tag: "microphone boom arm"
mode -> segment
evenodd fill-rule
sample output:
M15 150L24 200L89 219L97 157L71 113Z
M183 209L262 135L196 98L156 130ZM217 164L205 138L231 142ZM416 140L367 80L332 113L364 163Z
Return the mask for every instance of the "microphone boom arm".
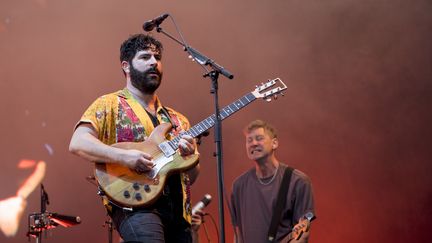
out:
M159 26L157 26L156 31L160 33L162 33L182 46L183 46L184 51L187 51L194 61L195 59L198 63L202 65L209 66L215 71L223 75L229 79L233 79L234 75L226 69L217 63L189 45L187 45L166 32ZM206 76L208 75L207 73Z

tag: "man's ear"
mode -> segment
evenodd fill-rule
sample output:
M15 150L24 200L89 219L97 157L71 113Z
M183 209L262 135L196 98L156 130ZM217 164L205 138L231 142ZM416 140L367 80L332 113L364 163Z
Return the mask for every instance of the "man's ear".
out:
M274 150L278 148L279 142L278 144L278 139L277 138L273 138L272 141L272 149Z
M125 73L129 73L130 72L129 63L125 61L122 61L121 66L122 64L122 68Z

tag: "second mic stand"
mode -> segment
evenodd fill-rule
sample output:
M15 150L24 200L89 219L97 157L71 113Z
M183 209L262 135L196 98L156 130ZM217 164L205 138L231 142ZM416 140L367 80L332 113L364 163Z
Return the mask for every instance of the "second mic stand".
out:
M29 237L29 241L31 236L36 238L36 243L41 243L42 241L42 234L43 230L49 229L52 225L52 221L48 217L46 213L46 205L50 203L49 202L48 195L44 189L44 187L42 183L41 186L41 212L39 213L31 213L28 218L28 229L27 236Z
M112 243L113 241L113 230L115 229L115 225L114 227L113 222L110 216L108 216L108 218L104 223L102 226L103 227L107 227L108 239L108 243ZM102 196L104 192L99 188L98 184L94 175L92 176L87 176L85 179L90 183L98 188L98 195Z
M184 50L188 52L193 61L197 61L206 70L206 74L202 75L205 77L210 77L212 82L211 91L214 97L215 118L214 120L215 126L214 131L214 138L216 146L216 150L215 155L217 159L217 167L218 189L218 198L219 220L220 235L219 238L220 243L224 243L225 241L224 209L224 203L223 196L224 198L223 169L222 137L222 130L220 113L218 97L218 78L220 73L231 80L234 76L227 70L221 66L211 59L202 54L198 51L185 43L178 40L174 37L162 30L161 26L157 26L157 32L162 33L179 44L183 46ZM209 72L204 66L209 66L214 70Z
M48 195L44 188L43 184L41 184L41 213L33 213L29 214L28 221L28 230L27 234L30 242L30 237L36 237L36 243L42 243L42 231L54 228L59 225L65 227L69 227L81 223L80 217L76 216L72 216L64 215L56 213L51 213L46 211L46 207L49 202Z

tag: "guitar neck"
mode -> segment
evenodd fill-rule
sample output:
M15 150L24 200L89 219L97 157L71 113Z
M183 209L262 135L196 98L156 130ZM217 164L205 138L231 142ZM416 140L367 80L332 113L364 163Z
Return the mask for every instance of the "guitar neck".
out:
M256 96L251 92L250 92L227 106L220 110L220 119L223 120L227 118L236 112L245 107L256 99ZM199 122L183 134L191 135L194 139L199 136L206 131L214 126L216 122L216 115L214 114ZM180 139L180 136L175 137L175 138L168 142L169 146L175 151L178 147L178 143Z

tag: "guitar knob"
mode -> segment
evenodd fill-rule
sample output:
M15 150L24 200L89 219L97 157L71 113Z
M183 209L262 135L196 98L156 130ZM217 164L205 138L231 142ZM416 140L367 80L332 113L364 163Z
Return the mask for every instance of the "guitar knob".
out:
M140 187L138 183L136 181L134 184L133 182L133 187L135 190L139 190Z
M135 198L137 201L141 201L142 199L142 197L140 193L137 193L135 194Z
M147 184L145 184L144 187L144 191L148 193L148 191L149 193L151 189L149 185Z
M126 198L130 198L130 195L129 191L125 190L123 194L124 197Z

